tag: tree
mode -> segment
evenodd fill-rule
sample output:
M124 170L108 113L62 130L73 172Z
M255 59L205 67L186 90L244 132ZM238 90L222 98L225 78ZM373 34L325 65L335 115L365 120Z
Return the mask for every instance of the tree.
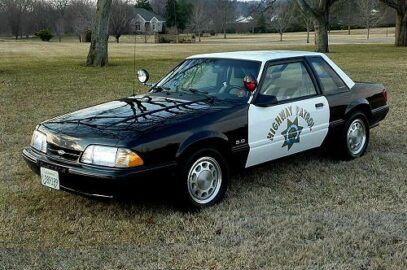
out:
M2 4L1 5L2 9L7 17L7 19L11 32L17 40L20 34L22 37L22 31L23 19L32 2L31 0L2 0Z
M151 11L153 11L153 9L148 0L137 0L135 6L137 8L141 8Z
M167 0L166 5L166 10L165 14L166 20L166 25L169 27L177 27L177 14L179 9L177 0Z
M71 31L79 38L79 42L86 41L86 33L91 31L90 30L92 22L92 18L94 13L94 5L88 0L73 0L69 6L67 13L67 19L71 28Z
M227 0L217 0L217 7L219 23L225 39L227 38L226 32L228 23L232 20L234 16L234 2Z
M59 40L60 43L65 32L65 27L66 21L65 16L66 10L68 6L69 2L69 0L53 0L53 4L58 16L57 20L55 22L55 31L57 36Z
M203 0L196 0L193 6L191 15L190 20L190 25L192 30L197 33L199 42L201 42L201 37L204 24L209 20L209 17L207 13L208 8L207 5L207 1Z
M274 14L271 20L274 27L278 32L280 35L280 41L283 41L283 35L285 32L291 21L293 16L292 9L292 3L290 2L280 2L275 6L274 13Z
M182 30L181 31L185 30L185 29L188 24L192 10L193 7L191 3L185 0L168 0L166 4L166 25L169 27L176 27L176 31L178 35L178 30Z
M109 29L111 36L112 34L115 38L117 43L119 43L119 40L121 36L122 35L127 31L128 31L132 13L131 11L131 7L129 4L129 0L113 0L112 2L110 20L110 25Z
M112 0L98 0L96 14L93 23L92 28L92 32L91 43L87 60L86 64L89 66L103 67L108 65L108 37L109 39L108 31L109 23L110 11Z
M367 31L367 40L371 39L370 38L370 28L376 24L378 20L378 12L376 9L378 5L378 0L360 0L356 2L359 9L359 15Z
M316 34L316 51L325 53L329 51L328 36L329 22L329 13L331 6L338 0L320 0L315 4L311 4L311 2L306 0L296 0L302 10L309 16L311 16L314 20L314 27Z
M382 2L392 8L395 9L397 13L396 18L396 30L395 45L398 46L407 46L407 0L379 0Z
M264 14L262 13L260 13L257 19L256 26L256 32L265 33L267 31L267 27L266 18Z
M154 12L159 15L165 17L166 15L166 6L167 0L150 0L149 2Z

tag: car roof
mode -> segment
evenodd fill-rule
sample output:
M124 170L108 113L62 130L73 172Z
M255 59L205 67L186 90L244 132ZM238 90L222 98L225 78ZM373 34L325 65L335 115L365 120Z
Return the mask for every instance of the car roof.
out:
M305 51L300 51L278 50L271 50L269 51L238 51L232 52L216 53L195 55L188 57L188 59L203 58L212 58L231 59L235 59L257 61L266 62L266 61L297 57L306 56L321 56L321 53Z

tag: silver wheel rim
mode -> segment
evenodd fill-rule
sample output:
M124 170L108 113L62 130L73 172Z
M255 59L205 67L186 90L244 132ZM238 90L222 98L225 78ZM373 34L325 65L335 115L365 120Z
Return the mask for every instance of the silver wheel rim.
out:
M355 119L350 125L347 132L347 143L349 151L354 155L357 155L361 153L365 145L366 141L366 130L365 123L360 119Z
M219 164L214 158L210 157L202 157L197 160L191 167L188 174L188 191L191 197L195 202L199 204L203 204L207 203L211 201L216 197L219 192L222 182L222 173L221 168Z

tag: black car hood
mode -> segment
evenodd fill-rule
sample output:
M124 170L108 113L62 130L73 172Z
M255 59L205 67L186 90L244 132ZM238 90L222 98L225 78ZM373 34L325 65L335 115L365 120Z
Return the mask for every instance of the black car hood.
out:
M143 135L147 133L152 129L156 129L177 122L185 120L193 119L214 109L213 102L210 98L203 96L188 96L178 97L147 95L122 99L98 105L57 117L42 123L40 129L47 133L47 139L54 144L71 149L82 150L89 144L93 143L115 145L121 140L130 137L135 138Z

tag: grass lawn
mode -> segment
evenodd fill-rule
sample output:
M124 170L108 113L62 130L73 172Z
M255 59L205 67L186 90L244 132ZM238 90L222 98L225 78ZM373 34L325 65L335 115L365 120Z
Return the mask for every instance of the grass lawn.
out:
M279 269L407 269L407 49L385 45L334 45L330 55L355 80L384 82L390 93L391 112L383 123L371 132L371 143L365 156L350 162L339 161L316 152L307 153L244 171L234 176L226 198L221 204L197 213L182 213L155 198L130 202L101 202L62 192L51 191L41 186L39 178L28 169L21 156L22 148L28 145L36 124L57 115L131 94L135 75L133 69L133 46L129 44L110 44L110 67L100 69L83 66L89 45L70 42L62 43L45 43L34 41L9 41L0 41L0 268L9 269L35 268L40 269L92 268L153 269L224 269L258 268ZM280 47L266 43L226 44L206 42L202 44L176 45L138 44L137 49L137 69L143 67L149 70L154 81L165 74L171 67L185 57L197 53L238 50L275 49ZM288 45L282 48L312 50L312 47ZM138 93L147 90L137 85Z

